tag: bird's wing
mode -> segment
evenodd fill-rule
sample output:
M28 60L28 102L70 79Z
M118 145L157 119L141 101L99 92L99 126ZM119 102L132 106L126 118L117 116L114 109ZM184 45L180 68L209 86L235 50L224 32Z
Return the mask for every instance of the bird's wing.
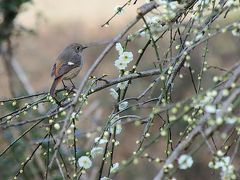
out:
M62 76L67 73L73 69L77 67L81 67L82 65L81 57L79 56L72 56L74 57L70 58L68 62L57 61L59 62L55 64L54 72L55 78L57 78L61 76Z

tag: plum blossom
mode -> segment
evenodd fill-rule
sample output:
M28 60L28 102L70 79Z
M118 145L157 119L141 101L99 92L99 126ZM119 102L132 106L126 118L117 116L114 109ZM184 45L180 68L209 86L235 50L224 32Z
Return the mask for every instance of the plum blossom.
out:
M179 169L185 170L186 169L190 168L192 166L193 162L193 161L192 157L186 154L181 155L178 159Z
M133 53L131 52L124 51L124 50L120 43L116 43L115 47L119 54L119 56L117 60L115 60L114 65L120 70L125 70L129 62L130 63L133 59Z
M123 51L123 48L120 43L116 43L115 47L116 49L119 53L119 55L123 53L124 49Z
M92 166L92 162L88 156L81 156L78 160L78 164L81 168L88 169Z
M111 168L110 171L111 175L113 173L116 173L119 168L119 163L114 163Z
M122 102L119 104L119 110L121 111L127 108L128 106L128 102L126 101Z
M94 158L99 155L102 154L103 154L104 151L102 147L95 147L91 150L91 154L92 158Z
M108 140L103 138L101 139L100 137L96 137L95 139L95 143L99 142L97 143L100 144L105 144L109 141Z

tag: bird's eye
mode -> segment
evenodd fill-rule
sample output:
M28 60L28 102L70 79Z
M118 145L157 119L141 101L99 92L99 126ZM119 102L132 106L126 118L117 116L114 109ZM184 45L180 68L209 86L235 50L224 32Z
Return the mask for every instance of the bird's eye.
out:
M78 46L76 46L76 50L79 51L80 49L80 47Z

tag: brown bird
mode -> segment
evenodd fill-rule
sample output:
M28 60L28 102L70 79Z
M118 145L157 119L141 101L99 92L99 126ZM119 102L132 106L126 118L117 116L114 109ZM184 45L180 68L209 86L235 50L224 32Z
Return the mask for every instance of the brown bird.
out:
M73 43L69 45L59 54L59 55L57 58L55 63L52 68L51 75L54 79L50 90L50 94L53 98L55 95L55 91L58 84L62 81L64 88L66 87L63 80L70 80L74 88L74 85L71 79L78 75L82 67L83 63L82 53L83 49L87 48L87 47L77 43Z

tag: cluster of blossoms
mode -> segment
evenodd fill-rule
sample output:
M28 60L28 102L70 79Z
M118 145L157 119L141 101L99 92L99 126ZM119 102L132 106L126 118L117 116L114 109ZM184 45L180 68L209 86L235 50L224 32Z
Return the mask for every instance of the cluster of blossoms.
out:
M115 60L115 66L120 70L125 70L128 64L129 63L133 60L133 56L132 52L128 52L124 51L124 50L121 44L120 43L116 43L116 47L115 45L117 52L118 50L119 56L117 60Z
M163 27L161 23L162 22L160 16L156 15L157 16L148 16L146 17L146 21L154 39L154 40L158 38L158 34L162 29ZM150 38L150 36L147 28L145 24L141 29L138 30L137 35L138 33L140 37L145 37Z
M213 2L209 0L205 0L203 1L197 1L194 6L193 9L192 13L196 14L195 15L191 14L193 15L192 17L197 20L199 19L201 14L200 13L200 12L204 12L202 11L208 9L211 13L212 9L218 10L222 8L222 6L220 2L216 2L216 4L212 3ZM230 0L226 1L226 2L224 6L230 8L235 8L233 9L239 8L240 4L238 0Z
M224 123L229 124L231 124L240 123L240 118L231 115L224 117L222 115L222 109L218 108L213 102L215 98L218 94L219 92L215 90L210 90L212 91L207 91L206 94L196 97L198 98L193 99L193 107L197 108L195 109L200 109L201 112L203 112L207 113L212 116L212 118L208 120L208 124L211 125L220 125ZM224 97L227 97L229 94L229 90L226 89L221 92ZM230 106L228 107L227 107L226 111L230 113L232 111L232 107Z
M177 10L182 8L182 5L179 5L177 1L156 0L159 5L160 11L151 16L147 16L146 19L147 25L145 25L135 34L128 37L129 40L134 40L130 38L139 37L149 37L150 35L148 27L149 27L154 39L158 38L158 33L163 30L163 27L168 27L168 22L176 16ZM216 90L212 90L201 96L199 96L193 100L193 105L197 110L198 108L202 111L211 115L215 118L214 123L221 124L224 120L217 115L222 113L220 111L213 102L218 93ZM236 179L235 171L233 165L231 165L230 158L229 156L224 156L220 152L214 159L214 160L209 163L209 167L215 169L221 169L221 175L222 179ZM99 145L105 144L108 142L107 136L94 138L99 147L94 147L87 156L83 156L79 158L78 163L79 166L85 169L91 168L92 164L92 159L104 153L104 149ZM129 63L133 60L133 53L125 51L125 50L120 43L116 43L115 47L118 52L118 57L115 61L114 64L116 68L125 74ZM108 133L116 133L116 136L122 132L122 123L119 115L110 117L110 124L107 130ZM191 168L193 164L193 160L191 156L186 154L182 154L178 159L178 167L183 170ZM199 12L203 9L211 4L209 0L199 1L195 4L191 13L193 14L193 18L200 21L200 14L195 12ZM199 31L193 32L195 35L194 40L185 42L185 46L188 47L192 46L194 43L200 40L204 37L205 33ZM235 23L231 33L235 36L240 36L240 23ZM118 108L120 112L128 107L128 101L124 101L119 103ZM110 93L114 99L118 100L120 95L114 88L110 88ZM111 166L110 173L116 173L119 168L119 163L116 163ZM124 82L118 83L117 87L121 90L125 89L128 84L128 80ZM235 123L236 121L240 120L234 117L230 118L230 117L226 119L226 123L231 124ZM226 3L227 7L237 6L236 2L235 0L231 0ZM123 9L121 6L117 6L115 10L117 14L123 14ZM165 169L172 169L174 165L168 164ZM162 130L160 135L165 136L166 135L166 131ZM101 180L109 180L110 178L106 177L102 177ZM119 142L114 140L116 146ZM171 70L167 72L171 75ZM208 121L211 123L211 120ZM226 92L226 96L228 95Z
M201 96L197 96L197 97L193 99L193 107L197 108L195 109L201 108L205 108L205 111L209 113L210 113L211 110L208 109L209 106L213 107L212 106L214 105L211 105L215 97L217 96L218 92L216 90L212 90L212 91L205 92L207 93Z
M169 21L176 16L177 9L181 7L178 2L179 1L171 1L171 2L164 0L159 0L158 3L160 5L161 11L160 17L162 22L167 22Z
M222 180L232 180L237 179L237 177L235 173L235 169L233 165L231 163L230 157L228 156L224 156L224 154L223 152L219 150L213 160L209 162L209 167L216 170L220 169L221 171L220 175Z
M178 161L179 169L180 169L184 170L190 168L192 166L193 162L193 161L192 157L186 154L181 155L178 159Z
M89 151L91 152L86 154L88 155L82 156L78 159L78 163L79 167L85 169L89 169L92 165L93 164L92 159L96 158L98 156L103 154L104 152L104 148L99 146L95 147L94 147ZM98 137L95 138L95 143L99 144L97 145L102 145L107 143L108 142L107 138L109 134L107 131L102 138Z
M108 142L109 132L112 133L114 133L114 127L116 127L115 133L117 134L117 135L121 133L122 129L121 120L120 122L119 117L118 115L116 116L111 118L109 130L104 132L103 137L96 137L95 139L95 143L99 145L97 146L92 148L89 154L88 152L87 155L82 156L78 159L78 163L79 167L85 169L89 169L92 165L93 164L92 159L93 159L100 155L104 154L104 148L100 146L105 144ZM116 173L119 168L119 163L114 163L111 168L110 171L111 174ZM115 140L114 143L115 146L119 145L119 142ZM104 177L100 178L104 180L110 179L111 178ZM108 157L108 156L109 155L105 156Z
M146 21L149 27L154 39L157 39L157 34L162 31L163 28L162 24L164 24L168 22L176 16L177 9L181 8L181 4L180 6L177 1L173 1L171 2L164 0L160 0L156 2L159 4L160 13L152 16L148 16L146 17ZM149 39L149 33L146 25L145 25L136 33L141 37L148 37Z
M104 134L104 136L102 138L98 137L95 138L95 144L96 142L99 146L95 147L92 148L89 154L88 152L87 155L82 156L78 159L78 163L79 167L84 169L88 169L92 166L93 162L92 160L98 156L104 154L104 148L100 146L102 145L106 144L108 142L107 138L109 134L107 131ZM119 167L119 163L116 163L112 165L111 170L111 174L116 172L117 171ZM121 128L117 127L116 132L116 134L119 134L121 132ZM116 147L119 143L117 140L115 143L115 145Z
M127 66L129 62L130 63L133 59L133 55L132 52L128 52L124 51L124 50L121 44L120 43L116 43L116 50L118 51L119 55L118 59L115 62L115 66L120 70L125 70ZM128 106L128 102L126 101L119 103L119 107L118 107L120 111L121 111L127 108ZM117 100L119 96L118 92L113 88L110 89L110 94L111 94L113 98ZM128 83L128 81L126 81L117 84L117 88L119 88L121 90L125 89ZM125 75L129 74L128 73L128 71L125 71L124 74ZM114 121L116 118L113 119L113 120ZM118 115L117 118L119 118Z

